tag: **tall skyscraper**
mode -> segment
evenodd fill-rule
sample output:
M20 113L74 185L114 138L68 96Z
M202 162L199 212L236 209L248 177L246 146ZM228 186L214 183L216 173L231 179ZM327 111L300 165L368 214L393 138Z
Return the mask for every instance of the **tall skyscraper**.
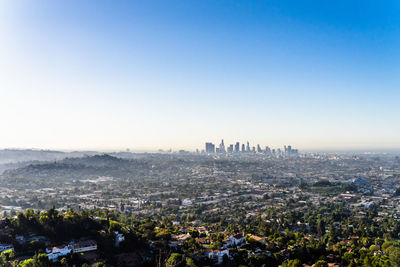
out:
M206 153L210 153L211 154L215 153L215 146L214 144L210 142L206 142L205 145L205 147Z
M250 148L249 141L247 141L247 145L246 150L248 152L250 152Z
M238 142L236 142L235 147L235 153L239 153L240 151L240 143Z
M242 153L245 152L245 144L242 144L242 148L241 151Z
M257 152L260 153L262 152L261 146L258 144L257 145Z
M222 153L226 153L224 142L223 138L219 147L219 152Z

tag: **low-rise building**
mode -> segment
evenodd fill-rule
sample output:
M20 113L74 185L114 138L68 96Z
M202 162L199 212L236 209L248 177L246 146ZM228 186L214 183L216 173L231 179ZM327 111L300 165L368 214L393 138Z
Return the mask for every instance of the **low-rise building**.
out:
M115 243L115 247L119 247L120 243L124 241L125 239L124 235L123 234L118 232L119 231L116 231L114 232L116 236Z
M222 247L224 248L236 246L237 247L243 245L245 241L245 237L241 234L237 234L233 236L231 236L226 240L225 241L225 245Z
M81 241L74 243L71 244L71 246L73 253L79 253L84 252L97 250L97 242L94 240L84 240L86 241Z
M65 256L70 253L72 252L71 247L67 245L58 245L60 246L56 246L49 248L46 249L46 253L47 253L50 260L54 262L58 261L58 258L61 256Z
M218 264L221 264L223 262L223 258L226 254L227 257L229 257L229 251L228 249L220 250L211 250L211 249L206 251L208 258L216 260Z

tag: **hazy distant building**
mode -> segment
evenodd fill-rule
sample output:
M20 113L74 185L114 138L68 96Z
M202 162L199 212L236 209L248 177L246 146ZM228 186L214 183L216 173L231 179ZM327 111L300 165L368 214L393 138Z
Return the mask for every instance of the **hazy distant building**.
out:
M219 152L222 153L226 153L224 142L223 138L219 147Z
M262 152L261 146L258 144L257 145L257 152L260 153Z
M231 153L229 154L233 153L233 148L234 150L233 145L232 143L228 148L228 153Z
M240 151L240 143L238 142L236 142L235 147L234 153L235 151L235 153L239 153Z
M244 152L251 153L263 153L268 156L278 157L282 157L286 158L295 157L299 155L298 149L294 149L291 145L284 145L283 148L272 149L268 146L265 146L265 150L263 150L260 144L250 147L249 141L245 142L247 143L240 144L240 142L236 142L235 144L230 144L229 146L225 147L224 139L221 139L221 143L217 146L211 142L205 142L205 152L203 149L202 153L212 154L217 153L225 154L226 153L231 153L229 154L236 153ZM199 153L198 149L196 152Z
M293 149L291 145L286 146L288 147L285 146L285 156L288 157L297 156L298 154L298 149Z
M215 153L215 146L214 144L210 142L206 142L205 145L206 154L207 153Z

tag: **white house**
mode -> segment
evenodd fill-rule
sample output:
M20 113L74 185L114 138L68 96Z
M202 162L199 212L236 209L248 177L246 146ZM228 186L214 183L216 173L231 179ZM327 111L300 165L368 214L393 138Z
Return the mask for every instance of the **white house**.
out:
M231 236L225 241L225 245L222 247L224 248L236 246L238 247L244 244L245 243L245 239L244 235L240 234L235 234L237 235Z
M188 233L184 234L178 235L172 235L172 237L170 241L169 242L169 246L172 247L176 248L177 247L184 241L191 237L192 236Z
M184 199L183 201L182 199L182 205L185 206L192 205L192 200L188 199Z
M48 256L51 261L56 262L58 259L58 257L67 255L67 254L71 253L72 250L71 250L70 246L64 245L59 245L61 246L57 246L49 248L46 249L46 253L48 253Z
M226 250L210 250L206 253L208 253L208 258L217 260L218 264L221 264L223 261L223 257L225 254L228 258L229 256L229 250L225 249Z
M123 234L118 232L119 231L116 231L114 232L116 236L115 243L115 247L119 247L119 244L125 240L125 238Z

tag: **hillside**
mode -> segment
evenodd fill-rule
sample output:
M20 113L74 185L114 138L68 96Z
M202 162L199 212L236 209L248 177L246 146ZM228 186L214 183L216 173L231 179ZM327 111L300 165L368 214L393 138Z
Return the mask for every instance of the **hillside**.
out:
M95 178L99 176L109 176L117 178L130 177L134 176L139 169L146 169L148 164L143 161L130 159L122 159L105 154L101 155L87 156L79 158L66 158L60 161L46 162L40 162L28 165L23 167L5 171L0 177L7 180L24 179L46 179L50 178L55 179L62 179L66 180L71 179L82 179Z

